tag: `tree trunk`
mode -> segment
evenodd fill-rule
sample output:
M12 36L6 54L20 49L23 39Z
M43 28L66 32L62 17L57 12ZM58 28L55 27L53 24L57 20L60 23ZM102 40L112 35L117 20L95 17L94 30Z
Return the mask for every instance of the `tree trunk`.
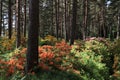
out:
M71 30L71 34L70 45L74 44L75 35L76 27L76 22L77 10L77 0L73 0L73 6L72 11L73 9L72 13L73 11L72 16L72 25L71 28L72 26Z
M67 13L66 14L67 8L67 4L66 0L64 0L65 8L65 9L64 13L65 11L64 16L65 14L64 19L64 37L66 41L68 41L67 32L67 27L66 23Z
M11 39L12 33L12 22L11 18L12 20L11 16L12 18L11 11L12 13L11 8L11 0L9 0L9 5L8 9L9 7L8 12L9 18L8 22L9 21L8 27L8 31L9 35L8 34L9 38L10 39Z
M120 35L120 10L118 13L118 21L117 32L117 39L119 39Z
M55 11L56 23L56 36L58 40L58 30L59 26L58 17L58 3L57 5L58 1L59 0L55 0Z
M20 45L21 40L20 42L21 38L20 27L20 1L22 0L16 0L16 26L17 30L16 28L17 32L17 36L15 37L17 37L16 42L16 47L18 48Z
M51 35L54 36L54 2L55 1L51 0L52 12L52 17L51 15L52 22L51 31Z
M2 24L3 24L2 28L3 30L2 29L3 33L3 36L6 36L5 24L5 20L6 19L2 18L3 19Z
M0 7L0 38L2 34L2 7L3 5L2 0L1 0Z
M84 14L83 18L84 16L83 23L83 39L85 39L87 35L87 25L88 13L88 0L83 0L83 16Z
M71 34L70 35L71 31L71 0L69 0L65 3L67 3L67 10L66 15L67 16L66 19L67 24L66 22L67 28L66 26L67 30L66 32L67 34L67 41L69 41Z
M24 0L24 37L26 37L26 0Z
M39 23L39 0L29 0L30 4L29 3L29 8L30 16L29 14L30 22L28 33L28 42L27 55L26 54L27 59L26 72L26 73L30 72L35 71L35 70L38 65L38 37Z

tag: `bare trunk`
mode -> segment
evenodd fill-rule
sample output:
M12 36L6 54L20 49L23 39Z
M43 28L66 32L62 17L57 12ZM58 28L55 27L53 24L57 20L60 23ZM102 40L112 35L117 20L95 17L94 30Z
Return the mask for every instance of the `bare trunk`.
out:
M88 13L88 0L83 0L83 13L84 17L83 24L83 39L85 39L87 35L87 25Z
M2 34L2 8L3 4L2 0L1 0L0 7L0 38Z
M26 6L26 0L24 0L24 37L26 37L26 8L27 4Z
M76 23L77 11L77 0L73 0L73 4L72 13L72 24L71 28L72 26L71 30L71 34L70 45L74 44L75 35L76 27Z
M26 73L33 72L31 71L36 71L37 70L38 62L38 40L39 32L38 34L39 28L39 0L29 0L30 3L29 8L30 16L29 14L30 22L28 33L28 45L26 57L27 57L26 69Z
M17 36L15 37L17 37L16 44L17 49L20 45L21 34L20 33L20 0L16 0L16 26L17 30L16 28L17 32Z
M119 10L118 17L118 21L117 32L117 39L119 39L120 35L120 12Z
M59 0L55 0L55 11L56 23L56 36L58 40L58 30L59 26L58 17L58 3L57 5L58 1Z
M64 37L66 41L68 41L67 36L67 31L66 18L66 10L67 12L66 8L67 8L66 0L64 0L65 8L65 9L64 13L65 11L64 16Z
M11 21L12 17L11 19L12 16L11 11L12 13L11 8L11 0L9 0L9 7L8 11L10 12L8 12L9 18L8 22L9 21L8 29L9 27L8 31L9 35L8 34L9 38L10 39L11 39L12 33L12 19Z

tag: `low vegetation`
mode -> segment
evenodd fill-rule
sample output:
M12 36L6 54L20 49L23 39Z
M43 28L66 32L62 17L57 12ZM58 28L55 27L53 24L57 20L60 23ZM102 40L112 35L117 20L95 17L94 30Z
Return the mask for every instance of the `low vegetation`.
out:
M119 80L120 78L120 53L120 40L111 41L103 38L90 38L83 41L79 40L76 40L74 45L71 46L63 40L56 41L58 40L54 37L49 35L43 39L40 39L39 48L39 62L38 69L37 73L33 72L26 75L25 74L24 69L25 71L26 57L26 53L27 49L24 45L16 49L14 45L15 45L15 39L8 40L5 38L1 38L0 41L0 80ZM23 37L22 44L26 44L26 39L24 38Z

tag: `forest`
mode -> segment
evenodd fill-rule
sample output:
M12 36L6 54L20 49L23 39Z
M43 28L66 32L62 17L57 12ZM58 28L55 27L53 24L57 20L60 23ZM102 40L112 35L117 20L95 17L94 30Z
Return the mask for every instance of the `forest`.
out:
M0 80L120 80L120 8L120 0L0 0Z

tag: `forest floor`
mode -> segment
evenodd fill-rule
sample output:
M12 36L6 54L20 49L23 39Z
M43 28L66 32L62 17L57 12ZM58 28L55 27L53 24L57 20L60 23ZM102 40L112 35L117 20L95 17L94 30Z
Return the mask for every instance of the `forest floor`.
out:
M75 40L75 41L74 45L70 46L69 43L66 43L65 40L58 40L54 37L49 35L43 39L40 39L39 44L39 49L38 47L39 55L39 63L37 67L40 69L36 72L38 73L34 72L29 73L29 75L25 75L24 73L26 61L26 57L27 49L25 46L26 46L26 39L24 38L22 38L21 44L22 46L18 48L15 48L15 38L13 38L10 40L9 40L6 38L1 38L0 41L0 80L120 80L120 40L109 41L111 40L107 39L101 38L90 38L84 41L82 40ZM110 74L113 73L112 75Z

